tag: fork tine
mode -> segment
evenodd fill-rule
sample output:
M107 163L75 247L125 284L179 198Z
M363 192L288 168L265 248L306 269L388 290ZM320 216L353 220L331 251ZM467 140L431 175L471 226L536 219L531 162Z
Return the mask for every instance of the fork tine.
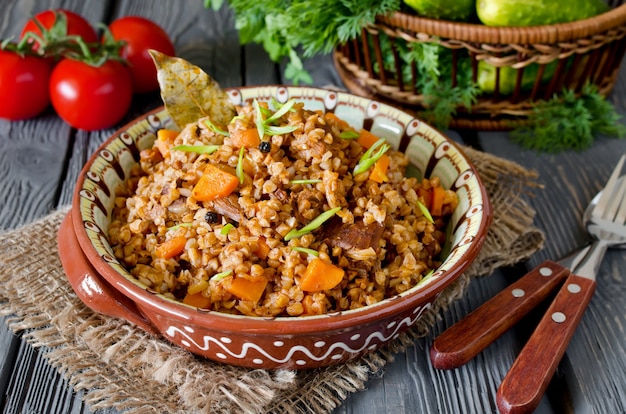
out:
M601 196L592 212L592 217L597 218L606 218L606 214L607 206L611 200L619 199L618 203L612 203L615 205L615 209L612 214L615 214L615 211L621 202L621 197L616 197L615 187L622 170L626 158L626 154L623 154L613 171L604 188Z
M625 180L622 180L619 184L619 188L614 188L612 192L610 193L612 196L609 200L604 213L603 217L608 220L613 220L616 218L618 210L621 206L624 192L626 187L624 186Z
M619 210L615 213L615 217L614 221L618 222L621 224L626 224L626 179L622 179L620 187L617 194L622 197L616 197L619 201Z

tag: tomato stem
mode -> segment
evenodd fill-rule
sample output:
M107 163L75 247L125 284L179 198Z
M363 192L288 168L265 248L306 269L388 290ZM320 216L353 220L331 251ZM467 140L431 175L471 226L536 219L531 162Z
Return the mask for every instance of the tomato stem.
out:
M115 60L127 63L121 56L121 50L127 42L121 41L116 41L110 33L107 26L101 23L97 25L103 30L104 42L87 42L79 35L68 35L68 26L67 19L64 13L55 12L55 20L51 28L47 28L37 19L32 20L42 35L32 31L25 32L20 41L16 43L8 39L1 42L0 49L17 53L22 56L29 55L59 60L64 57L80 61L95 67L101 66L109 60Z

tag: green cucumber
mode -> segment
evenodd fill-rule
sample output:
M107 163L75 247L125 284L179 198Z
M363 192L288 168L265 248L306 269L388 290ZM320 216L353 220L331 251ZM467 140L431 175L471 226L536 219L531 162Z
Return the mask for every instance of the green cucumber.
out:
M570 22L585 19L600 14L609 10L609 6L601 0L477 0L476 9L478 17L483 24L490 26L534 26Z
M474 12L476 7L476 0L450 0L446 1L436 0L405 0L403 1L421 16L436 19L460 21L467 21Z
M496 69L494 66L483 61L479 61L478 67L477 83L481 91L487 93L492 93L495 91ZM509 67L501 67L500 71L499 88L500 95L508 95L512 94L517 82L517 69ZM522 91L529 91L533 86L539 71L540 65L535 63L526 66L522 75L521 88ZM545 82L552 78L557 66L557 60L546 65L542 77L542 82Z

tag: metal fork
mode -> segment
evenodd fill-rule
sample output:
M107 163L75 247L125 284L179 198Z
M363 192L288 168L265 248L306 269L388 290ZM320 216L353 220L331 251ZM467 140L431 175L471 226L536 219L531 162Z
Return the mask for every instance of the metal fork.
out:
M626 177L619 178L626 158L624 154L619 161L593 207L585 213L588 217L587 230L595 239L590 248L584 250L578 259L574 270L568 277L544 316L501 384L497 393L497 403L501 413L523 413L530 412L536 408L565 350L594 292L596 284L595 280L602 259L608 247L626 242Z

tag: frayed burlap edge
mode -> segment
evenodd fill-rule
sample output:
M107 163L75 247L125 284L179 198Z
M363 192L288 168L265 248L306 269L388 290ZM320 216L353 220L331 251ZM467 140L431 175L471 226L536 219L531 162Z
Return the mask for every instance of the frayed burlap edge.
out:
M42 219L16 230L0 235L0 294L1 314L14 332L21 332L24 339L40 350L49 363L66 377L75 390L82 390L85 402L94 410L110 407L132 413L157 412L216 413L321 413L331 411L352 393L363 389L368 379L418 338L425 336L448 306L463 295L472 277L489 275L497 268L525 260L542 247L544 238L541 232L532 226L534 211L523 198L537 186L535 174L512 162L464 147L464 151L475 165L490 195L494 213L493 221L479 256L468 270L440 296L432 308L408 331L382 349L343 365L308 371L274 370L253 370L214 363L197 357L167 342L155 338L127 322L94 313L77 298L66 279L57 254L56 235L60 223L69 209L59 210Z

